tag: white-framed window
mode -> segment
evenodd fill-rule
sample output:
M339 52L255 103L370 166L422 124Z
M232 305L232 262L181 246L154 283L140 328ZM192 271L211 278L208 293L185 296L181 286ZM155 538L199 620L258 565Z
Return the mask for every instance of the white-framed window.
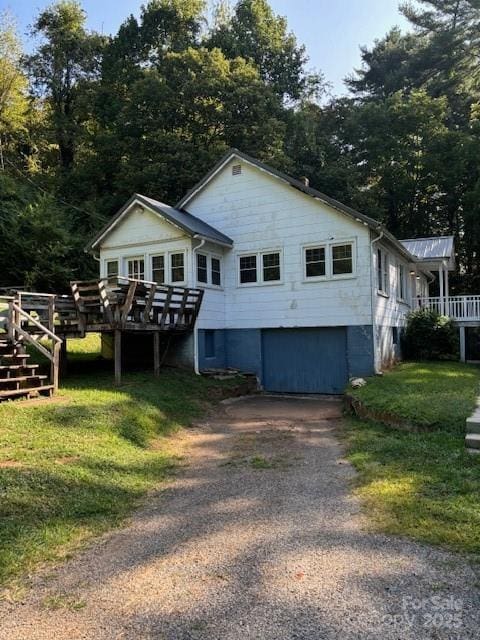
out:
M302 248L303 255L304 280L308 280L350 278L355 276L356 266L355 240L343 240L341 241L333 241L321 243L314 245L307 245Z
M170 279L171 283L180 283L185 281L185 252L171 252L170 255Z
M314 247L307 247L304 249L305 269L305 278L314 278L325 277L327 273L326 269L327 265L326 258L326 246L318 246Z
M221 259L216 256L211 256L211 261L210 265L211 273L211 284L215 286L222 286L221 265Z
M165 255L163 254L156 255L150 256L151 265L151 277L152 281L158 284L165 284Z
M377 250L377 285L379 293L389 296L389 293L390 284L389 279L389 256L383 249L379 248Z
M280 281L281 277L280 258L280 252L273 252L271 253L266 253L262 254L263 282L275 282Z
M139 257L135 257L127 258L127 273L128 277L133 279L140 280L145 280L145 261L143 256Z
M352 275L354 271L353 243L349 242L348 243L334 244L330 246L332 271L332 277Z
M208 255L201 253L196 253L197 265L197 282L202 283L208 284Z
M105 266L105 270L107 278L113 278L118 276L119 274L119 263L118 259L114 259L110 260L106 260Z
M406 301L408 296L407 289L407 285L406 268L404 264L398 262L397 267L397 299L401 301Z
M273 284L281 282L282 277L281 254L281 250L269 250L248 254L238 256L238 268L239 274L238 279L239 285L244 286L258 284Z

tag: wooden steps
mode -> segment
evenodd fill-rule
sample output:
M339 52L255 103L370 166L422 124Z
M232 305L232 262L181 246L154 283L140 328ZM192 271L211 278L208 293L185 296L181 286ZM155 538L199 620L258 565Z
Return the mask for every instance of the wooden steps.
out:
M0 401L21 398L33 398L45 394L50 396L53 393L54 385L49 383L49 376L38 373L39 364L27 364L30 355L23 352L23 347L18 343L10 342L7 340L0 340Z

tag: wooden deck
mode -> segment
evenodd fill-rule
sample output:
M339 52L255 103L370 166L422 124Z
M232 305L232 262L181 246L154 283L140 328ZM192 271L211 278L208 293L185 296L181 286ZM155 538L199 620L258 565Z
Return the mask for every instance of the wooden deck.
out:
M58 385L59 351L66 353L65 347L67 338L81 338L90 332L114 334L115 340L115 377L118 384L121 380L121 352L122 334L128 332L141 332L153 335L154 371L158 375L162 361L160 350L160 334L170 335L187 333L193 330L203 298L203 289L176 287L121 277L109 279L71 282L71 294L63 295L45 294L14 290L4 297L3 329L12 349L17 349L19 345L29 343L52 362L52 384L55 389ZM46 337L52 341L51 349L44 347Z

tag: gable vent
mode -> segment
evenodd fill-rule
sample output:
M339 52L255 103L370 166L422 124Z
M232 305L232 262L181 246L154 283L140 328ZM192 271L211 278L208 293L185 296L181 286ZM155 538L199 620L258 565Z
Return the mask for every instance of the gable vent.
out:
M232 166L232 175L234 176L241 175L242 171L242 166L239 164L237 164Z

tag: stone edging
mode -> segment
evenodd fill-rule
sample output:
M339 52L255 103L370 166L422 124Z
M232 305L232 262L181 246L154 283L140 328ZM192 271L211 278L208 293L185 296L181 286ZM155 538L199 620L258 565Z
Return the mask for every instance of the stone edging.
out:
M402 418L395 414L385 411L376 410L369 407L357 398L349 394L344 394L344 405L345 411L354 415L359 418L371 420L399 430L413 432L429 431L428 428L413 424L407 420Z

